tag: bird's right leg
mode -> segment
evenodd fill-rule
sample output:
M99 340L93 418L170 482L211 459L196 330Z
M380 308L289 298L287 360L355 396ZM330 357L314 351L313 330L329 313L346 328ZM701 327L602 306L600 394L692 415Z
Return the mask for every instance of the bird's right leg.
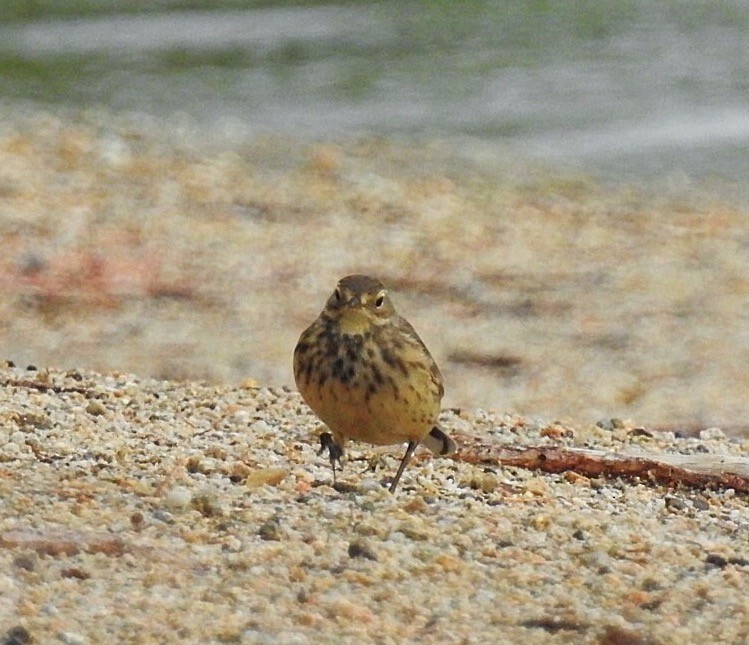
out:
M321 454L327 449L333 473L333 483L336 484L336 462L338 462L339 468L342 468L342 463L341 459L344 452L342 447L334 441L333 435L329 432L323 432L320 436L320 441L321 447L317 454Z

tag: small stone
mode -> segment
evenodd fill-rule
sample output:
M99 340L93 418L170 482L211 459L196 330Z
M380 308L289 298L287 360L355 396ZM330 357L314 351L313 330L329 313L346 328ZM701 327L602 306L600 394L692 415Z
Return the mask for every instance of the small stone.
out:
M382 536L382 524L378 522L364 522L355 526L354 530L358 535L363 536Z
M701 431L700 430L699 437L702 440L725 440L726 436L724 432L721 428L715 427L711 427Z
M86 412L94 416L100 416L106 414L106 408L101 401L97 400L93 400L88 403L85 409Z
M600 641L600 645L647 645L653 642L649 639L645 638L638 633L634 631L617 626L608 626Z
M229 478L234 483L238 483L244 481L252 473L252 469L246 463L239 461L232 463L229 472Z
M551 524L549 516L543 514L539 514L532 517L530 521L530 525L536 530L540 531L544 531L548 529Z
M188 473L194 474L197 473L206 473L206 470L202 464L200 456L194 455L188 458L185 466Z
M273 432L273 428L267 421L263 420L258 420L251 425L249 429L251 433L256 433L260 435L268 434Z
M193 495L189 505L206 517L216 517L223 514L223 510L220 505L219 500L218 493L211 488L205 488Z
M235 409L228 415L227 420L231 423L241 425L248 425L252 417L250 410L244 409Z
M655 578L650 577L643 579L641 586L644 591L649 592L655 591L661 588L661 582Z
M564 480L568 482L576 485L587 486L591 486L591 479L574 471L566 471L563 475Z
M12 628L6 633L2 639L3 645L25 645L33 642L32 636L26 628L22 626L17 626Z
M328 606L331 613L333 615L349 624L357 624L361 625L370 623L375 619L375 615L369 607L365 604L360 603L355 596L344 597L343 593L339 598L331 601Z
M284 532L278 521L274 519L270 519L263 523L258 529L257 533L263 540L272 541L280 541L284 536Z
M377 556L368 544L361 540L357 540L350 543L348 549L348 555L352 558L363 558L374 561L378 560Z
M332 488L338 492L343 494L359 492L359 488L357 484L355 484L339 480L332 484Z
M84 570L78 567L71 567L62 569L60 573L62 578L71 578L81 580L86 580L90 578L91 574Z
M464 567L463 561L447 553L444 553L437 556L434 561L437 564L445 570L451 572L457 571Z
M80 634L72 632L59 632L56 636L58 640L59 640L67 645L83 645L87 642L84 636Z
M699 511L706 511L710 509L710 505L708 501L701 497L696 497L691 500L694 508Z
M540 432L540 436L555 439L571 438L575 435L573 431L558 424L553 424L543 428Z
M206 456L222 461L226 461L228 456L228 452L225 447L216 444L212 444L206 448L205 452Z
M16 420L20 427L26 430L33 428L40 429L49 429L54 425L47 415L43 414L27 413L17 415Z
M492 493L499 487L500 482L496 475L490 472L484 472L477 475L471 480L470 485L471 489L478 489L487 494Z
M745 567L749 566L749 560L741 557L724 557L718 554L708 554L705 560L706 564L712 565L722 569L729 565L736 565L741 567Z
M428 508L427 504L425 500L422 496L415 496L403 505L403 510L412 515L421 513L425 512Z
M686 509L688 505L686 501L681 498L671 495L665 496L665 505L667 509L672 510L682 510Z
M540 496L548 495L549 489L548 485L545 480L539 477L535 477L530 479L525 482L525 489L529 492L535 495Z
M170 524L174 522L173 514L169 512L162 509L155 509L152 513L152 517L157 520L165 523Z
M408 538L414 541L426 541L432 536L431 532L424 527L421 527L414 523L403 523L397 530Z
M710 565L715 566L719 568L723 568L727 566L728 562L725 558L717 554L708 554L706 557L705 562Z
M241 551L243 547L243 544L241 540L235 536L228 536L224 542L221 547L223 552L233 553L237 553Z
M369 477L361 480L359 485L359 489L363 492L374 492L379 491L383 489L382 485L374 478Z
M192 493L187 487L177 486L170 490L163 499L164 506L173 509L184 509L190 504L192 497Z
M581 561L589 568L595 570L600 574L607 573L610 569L611 561L611 557L602 550L598 549L584 554L581 557Z
M289 473L288 469L282 468L266 468L252 471L245 480L245 485L250 488L257 488L265 485L272 486L278 486Z
M14 558L13 563L16 567L29 571L34 571L38 563L38 557L37 553L32 551L20 554Z

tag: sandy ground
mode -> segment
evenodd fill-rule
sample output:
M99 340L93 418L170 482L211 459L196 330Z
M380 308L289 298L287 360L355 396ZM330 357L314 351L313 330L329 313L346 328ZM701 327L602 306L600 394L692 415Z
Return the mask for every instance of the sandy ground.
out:
M338 489L332 489L329 463L317 453L317 423L295 392L283 388L214 386L143 379L131 375L0 367L0 637L3 643L403 643L562 643L614 645L744 643L749 639L749 509L746 498L732 490L668 489L650 482L587 477L574 471L553 476L517 468L491 468L419 452L393 496L382 486L394 472L402 449L352 445ZM571 427L478 410L445 413L441 421L466 452L479 443L596 448L620 454L709 455L717 460L746 456L749 444L712 429L695 438L677 438L672 432L645 432L628 424Z
M4 110L0 138L0 348L15 363L130 371L145 376L236 384L252 379L266 386L292 386L291 353L300 331L315 317L338 278L354 271L375 274L393 288L395 305L415 325L441 366L446 380L446 405L590 423L610 417L630 418L653 427L694 431L716 424L731 433L745 432L749 385L747 213L681 178L657 183L657 188L601 185L494 154L458 152L445 143L410 145L370 140L341 144L304 144L276 140L237 142L173 125L95 113L66 117Z
M291 351L301 330L316 316L338 277L353 272L371 272L393 287L395 304L418 329L444 371L447 392L442 423L467 452L477 444L554 445L624 454L707 456L715 463L747 459L747 213L682 180L651 187L608 186L478 151L459 153L446 144L237 142L164 124L94 113L67 117L3 110L0 128L0 354L18 367L0 366L0 638L3 643L539 643L654 644L749 641L749 512L745 496L730 489L667 488L656 483L539 472L418 455L394 497L383 488L403 449L352 445L339 489L332 488L329 464L317 452L318 423L291 387Z

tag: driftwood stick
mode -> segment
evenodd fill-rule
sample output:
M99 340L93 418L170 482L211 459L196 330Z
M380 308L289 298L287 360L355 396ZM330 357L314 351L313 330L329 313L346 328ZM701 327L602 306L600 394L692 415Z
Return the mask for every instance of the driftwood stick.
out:
M617 477L672 486L683 486L700 489L710 488L733 489L737 492L749 493L749 459L733 455L686 455L658 452L644 452L640 454L615 453L611 452L553 446L521 447L505 444L492 445L479 437L461 437L461 448L452 458L477 465L496 466L512 466L552 473L571 471L590 477Z

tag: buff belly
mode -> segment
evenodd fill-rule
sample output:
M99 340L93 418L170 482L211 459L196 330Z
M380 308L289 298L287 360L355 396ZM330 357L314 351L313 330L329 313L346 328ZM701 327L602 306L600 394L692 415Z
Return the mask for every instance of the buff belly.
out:
M383 445L422 440L435 424L440 411L440 398L433 393L434 385L427 381L428 375L418 375L400 376L397 386L393 377L373 391L356 383L349 384L332 379L314 388L302 388L303 396L311 408L330 429L338 443L343 443L348 439Z

